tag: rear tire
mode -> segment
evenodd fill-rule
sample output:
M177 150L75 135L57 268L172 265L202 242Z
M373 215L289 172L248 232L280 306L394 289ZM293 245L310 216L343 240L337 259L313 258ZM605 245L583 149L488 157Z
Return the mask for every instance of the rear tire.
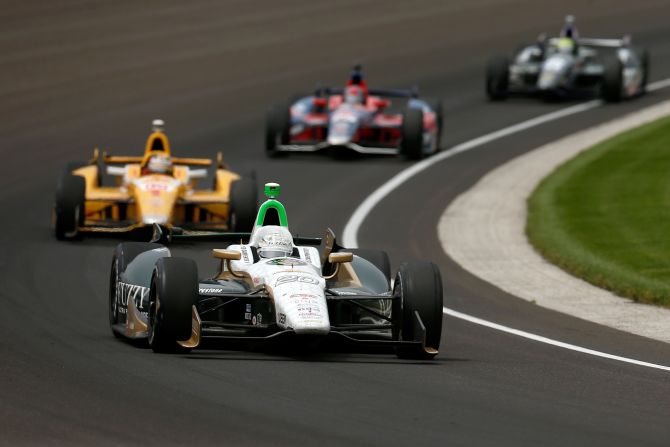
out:
M394 327L393 335L396 340L413 341L417 335L414 331L414 313L418 312L425 327L426 332L425 343L426 348L438 349L441 342L443 297L441 275L436 265L429 262L402 263L395 280L393 293L395 298L392 314ZM425 351L419 347L399 347L396 351L399 358L424 359L432 359L437 353Z
M54 206L55 233L57 240L70 240L75 239L78 235L78 228L84 224L85 212L85 180L82 176L73 175L69 172L65 172L60 178L57 186L55 208Z
M643 71L643 75L641 85L641 93L646 93L649 76L650 64L650 60L649 53L646 49L642 49L640 59L642 69Z
M602 98L607 102L619 102L622 98L623 76L623 67L621 62L617 57L607 58L604 64L604 72L601 90Z
M351 249L347 250L344 250L352 253L370 262L378 269L382 272L387 279L389 284L389 288L390 290L391 269L390 264L390 260L388 255L385 251L368 249Z
M290 112L290 106L274 106L268 110L266 118L265 145L266 154L270 157L276 157L285 155L286 153L277 150L278 144L288 144L290 140L291 117Z
M230 230L235 232L244 231L251 231L254 225L258 206L257 182L251 178L242 178L231 183L230 200L229 223Z
M435 113L436 115L437 132L436 135L436 152L441 149L441 145L443 125L443 109L442 102L438 99L434 99L430 100L426 100Z
M486 74L486 94L490 101L498 101L505 100L508 96L509 74L509 60L505 57L494 57L487 63Z
M187 352L188 349L181 347L177 342L187 340L191 337L192 320L191 318L192 306L196 304L198 293L198 287L197 266L193 260L185 258L176 258L166 257L158 260L153 275L150 294L149 329L148 342L153 351L159 353L166 353Z
M403 117L401 129L401 133L402 139L400 147L400 153L406 158L412 160L420 160L423 156L423 110L416 108L407 108L403 113Z

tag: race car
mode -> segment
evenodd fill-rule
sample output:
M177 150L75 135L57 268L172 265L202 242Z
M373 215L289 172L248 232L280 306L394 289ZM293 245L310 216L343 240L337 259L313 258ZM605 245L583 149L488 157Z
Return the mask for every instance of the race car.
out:
M254 177L245 178L227 169L220 152L215 161L208 159L173 157L162 120L155 120L143 156L113 156L102 154L96 149L89 163L75 163L70 165L58 181L54 211L55 236L59 239L73 239L85 233L134 233L140 237L144 234L151 235L153 223L169 226L176 225L188 228L231 230L250 227L255 216L257 204L257 185Z
M400 154L409 159L418 159L439 151L442 126L442 110L440 101L419 98L417 90L394 90L368 89L358 65L344 88L320 87L313 94L297 98L288 105L275 106L267 112L265 140L266 153L271 157L290 152L312 152L327 149L334 151L353 151L364 154ZM403 108L392 111L391 99L403 99L405 104Z
M513 54L511 61L506 57L496 57L489 60L486 70L486 93L489 99L494 101L506 99L509 95L537 95L547 99L574 96L601 96L606 102L614 102L644 94L649 74L649 56L646 50L635 48L628 36L621 39L579 38L574 25L574 17L568 15L564 29L559 37L548 38L543 33L534 44L523 46Z
M153 351L163 353L187 352L208 340L256 345L281 342L318 349L322 343L396 349L397 356L405 358L431 359L438 353L442 327L442 282L438 268L431 262L411 262L401 264L392 287L389 259L385 252L370 250L347 250L337 244L334 234L328 229L325 238L295 237L289 231L286 209L278 200L280 185L270 182L264 187L268 198L259 208L251 233L196 232L155 225L153 243L123 242L116 247L112 260L109 291L109 318L112 332L117 338L146 339ZM195 262L189 258L173 257L166 243L182 239L191 240L200 238L218 240L224 248L213 248L212 254L219 264L217 274L200 280Z

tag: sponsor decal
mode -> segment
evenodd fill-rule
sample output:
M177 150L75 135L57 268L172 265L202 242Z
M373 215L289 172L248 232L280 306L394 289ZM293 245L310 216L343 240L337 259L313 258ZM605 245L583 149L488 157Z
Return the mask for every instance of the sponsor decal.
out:
M339 295L345 295L343 296L352 295L358 295L358 293L349 291L343 291L335 290L331 290L334 294Z
M253 326L257 325L257 318L258 317L254 316L252 318L252 325L255 325Z
M311 262L310 250L306 248L302 250L304 251L305 258L308 263L312 263Z
M281 266L300 266L309 265L305 261L295 258L278 258L272 259L267 261L266 264L270 265Z
M280 313L279 315L279 319L278 320L280 324L285 324L286 322L286 315L284 313Z
M275 287L284 284L294 282L298 282L308 284L318 285L319 281L314 277L298 275L284 275L286 276L279 277L275 283Z
M244 317L245 320L250 320L252 319L251 312L245 312Z
M149 289L150 288L137 285L130 284L119 281L117 283L116 294L117 303L120 307L118 312L125 314L127 306L129 300L133 300L135 307L139 310L144 310L145 305L148 305Z
M199 290L199 294L218 294L223 293L223 288L209 287L200 287Z
M252 307L251 303L247 303L245 306L245 312L250 312L252 311Z
M249 255L248 252L249 248L247 246L243 246L241 247L242 249L241 251L242 255L242 259L246 264L250 263L249 259Z

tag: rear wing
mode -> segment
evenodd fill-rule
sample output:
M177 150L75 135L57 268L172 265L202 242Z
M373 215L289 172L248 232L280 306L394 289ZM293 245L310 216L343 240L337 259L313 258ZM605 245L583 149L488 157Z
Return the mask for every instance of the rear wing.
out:
M368 89L368 94L370 95L391 98L419 98L419 93L418 88L414 87L414 88L405 90L401 89ZM333 95L343 94L344 89L340 87L320 87L315 90L314 95L319 97Z
M102 161L106 164L138 164L143 162L144 157L138 156L113 156L103 155ZM210 159L193 158L173 157L171 158L172 164L179 165L202 166L210 166L215 163Z
M580 45L598 48L620 48L625 47L630 45L631 41L630 36L625 37L620 39L600 38L579 38L575 41ZM556 44L559 40L559 38L549 38L549 44Z
M217 241L235 243L244 243L248 242L251 236L251 232L227 232L187 230L179 227L168 227L154 224L152 238L150 242L165 243L170 243L182 240L185 241ZM294 245L320 246L323 239L319 237L309 237L293 236Z

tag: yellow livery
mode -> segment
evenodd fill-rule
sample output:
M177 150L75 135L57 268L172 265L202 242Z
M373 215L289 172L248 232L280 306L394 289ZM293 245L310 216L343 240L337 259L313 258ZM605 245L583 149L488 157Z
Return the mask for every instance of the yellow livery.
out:
M236 231L252 227L257 207L257 186L254 178L245 178L227 169L219 152L216 160L196 158L172 157L169 141L163 129L163 121L154 120L153 131L148 138L143 156L111 156L96 149L91 160L86 164L70 166L59 180L54 211L55 234L58 239L72 239L86 232L121 233L150 231L154 223L168 227L176 226L197 230L225 230Z

